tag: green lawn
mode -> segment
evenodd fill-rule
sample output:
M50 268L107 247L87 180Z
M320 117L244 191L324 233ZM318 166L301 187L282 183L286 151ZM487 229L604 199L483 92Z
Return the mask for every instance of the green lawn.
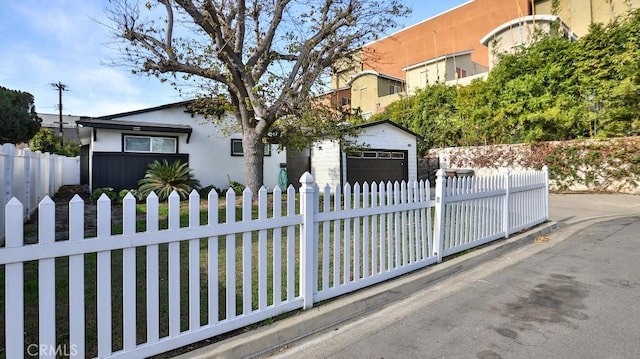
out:
M96 296L97 292L96 253L85 254L85 283L86 357L97 356ZM25 293L25 344L38 343L38 263L34 261L24 264ZM69 344L68 271L68 258L56 258L56 321L58 344ZM111 271L113 351L121 349L123 332L122 321L122 281L123 277L122 250L111 251ZM138 291L136 300L137 322L137 343L146 343L146 247L136 249L137 285ZM168 244L160 244L159 249L159 297L160 337L168 336ZM188 329L189 318L188 289L188 241L180 241L181 330ZM208 285L207 281L208 239L200 239L200 324L208 324ZM218 318L222 320L226 315L226 238L218 238ZM243 303L242 272L242 256L243 240L241 234L235 236L236 290L236 314L242 313ZM258 233L254 231L251 235L252 259L252 309L258 309ZM268 305L273 303L273 265L272 261L273 231L268 231L267 244L267 267ZM287 269L286 261L287 245L286 230L279 229L282 235L282 281L281 296L284 301L287 295L286 287ZM294 251L296 260L295 269L295 293L299 294L299 246L298 242L299 231L296 226L295 231ZM168 226L168 212L166 203L161 203L159 210L159 226L162 230ZM142 214L137 221L137 231L144 231L146 227L144 216L146 205L137 205L137 213ZM330 269L329 284L333 286L333 265L334 243L332 238L329 245L329 263ZM4 311L4 268L0 268L0 309ZM181 207L180 224L182 228L188 226L188 208L186 202ZM218 207L218 217L220 222L224 222L226 214L222 199ZM201 206L200 217L201 224L206 224L208 219L206 206ZM4 343L4 314L0 319L0 343ZM122 225L113 225L112 233L122 233ZM241 221L242 213L240 208L236 208L236 220ZM333 238L334 222L329 222L330 237ZM319 263L323 263L321 242L318 257ZM256 205L252 211L252 218L257 218L258 214ZM340 239L340 257L343 262L342 238ZM344 221L341 221L341 237L344 236ZM322 276L319 272L318 287L322 287L321 280ZM272 212L272 204L269 200L269 217ZM0 347L0 357L4 357L4 349ZM345 268L341 268L339 275L343 277ZM369 251L378 251L380 248L369 248ZM282 214L286 215L286 208L282 208ZM361 260L360 273L364 269ZM350 256L354 254L352 244ZM354 230L352 224L351 237ZM321 225L319 231L323 232Z
M97 291L96 253L85 254L85 281L86 357L93 357L97 355L96 297ZM38 263L33 261L24 264L25 312L25 344L38 343ZM56 323L58 344L69 344L68 273L68 257L55 259L56 279ZM122 349L122 301L123 281L122 250L111 251L111 277L113 332L113 351ZM137 343L146 343L146 247L136 248L137 278ZM168 244L160 244L159 249L160 272L159 297L160 337L168 335ZM189 318L188 289L188 241L180 241L181 330L188 329ZM208 239L200 239L200 294L201 324L208 324L208 285L207 281ZM226 315L226 238L219 238L218 243L219 300L218 317L222 320ZM243 244L242 235L236 235L236 313L240 314L243 308L242 267L242 252ZM252 309L258 308L258 232L251 233L252 257ZM0 357L4 357L5 324L4 320L4 297L5 291L4 266L0 270L0 308L3 314L0 318ZM268 255L268 304L273 303L272 231L268 231L267 247ZM286 299L286 255L287 243L285 231L282 232L282 298ZM167 204L159 204L160 229L167 228L168 217ZM188 226L188 209L181 208L180 222L182 227ZM146 227L145 220L137 220L137 231L144 231ZM204 208L200 213L201 224L207 224L207 212ZM225 219L226 211L224 207L219 207L219 217L221 222ZM114 234L122 233L122 225L116 225L111 229ZM144 213L146 206L138 205L137 213ZM236 219L241 220L241 210L236 208ZM254 208L252 217L257 218L257 208ZM295 293L298 293L297 275ZM297 243L294 253L298 253Z

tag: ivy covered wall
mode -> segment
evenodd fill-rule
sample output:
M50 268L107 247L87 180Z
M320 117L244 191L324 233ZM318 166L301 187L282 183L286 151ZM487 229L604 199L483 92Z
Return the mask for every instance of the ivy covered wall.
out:
M472 147L458 147L430 150L419 161L419 178L433 181L437 167L474 169L477 175L497 174L500 168L508 168L513 171L538 170L546 164L549 168L550 182L552 191L565 192L585 191L594 192L614 192L640 194L640 137L627 137L602 140L583 140L542 142L534 144L496 145Z

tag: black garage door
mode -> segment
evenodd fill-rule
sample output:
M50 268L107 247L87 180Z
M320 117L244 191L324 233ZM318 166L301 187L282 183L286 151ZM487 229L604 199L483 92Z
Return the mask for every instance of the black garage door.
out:
M370 183L374 181L377 183L391 181L408 181L408 151L390 150L368 150L349 153L347 156L347 183L354 184L357 182L361 184L365 182Z

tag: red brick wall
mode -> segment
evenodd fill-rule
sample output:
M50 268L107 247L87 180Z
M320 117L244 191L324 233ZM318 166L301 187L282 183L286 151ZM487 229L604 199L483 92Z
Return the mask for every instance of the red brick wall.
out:
M401 68L450 53L475 49L471 60L488 68L488 49L480 43L480 39L496 27L506 22L519 17L529 15L529 0L476 0L472 2L445 13L430 20L413 26L391 36L380 40L365 47L365 59L364 70L373 70L404 79L404 72Z

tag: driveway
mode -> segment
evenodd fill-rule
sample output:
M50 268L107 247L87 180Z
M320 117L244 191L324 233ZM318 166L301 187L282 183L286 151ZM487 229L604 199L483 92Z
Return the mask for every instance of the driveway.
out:
M270 355L277 358L633 358L640 357L640 234L640 197L620 195L552 195L551 200L551 218L561 224L561 229L534 243L527 245L470 270L448 277L434 285L430 285L401 300L359 318L328 329Z

